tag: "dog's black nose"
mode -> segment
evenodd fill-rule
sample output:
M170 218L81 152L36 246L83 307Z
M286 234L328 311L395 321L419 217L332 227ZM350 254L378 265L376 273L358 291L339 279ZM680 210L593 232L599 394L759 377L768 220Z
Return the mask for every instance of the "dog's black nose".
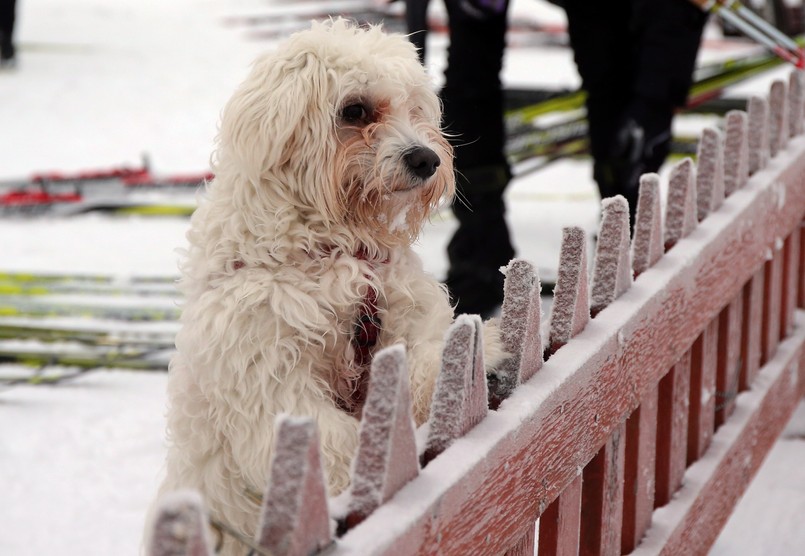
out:
M426 147L418 146L407 152L403 157L407 165L415 175L422 179L426 179L432 176L436 171L440 164L440 160L437 154L432 150Z

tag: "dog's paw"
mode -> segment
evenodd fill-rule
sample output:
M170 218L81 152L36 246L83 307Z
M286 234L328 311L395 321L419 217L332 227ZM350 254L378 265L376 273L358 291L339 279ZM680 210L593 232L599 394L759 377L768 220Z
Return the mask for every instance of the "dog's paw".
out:
M504 361L513 355L506 351L501 337L500 318L493 318L484 322L482 331L484 348L484 359L485 369L488 374L495 369Z

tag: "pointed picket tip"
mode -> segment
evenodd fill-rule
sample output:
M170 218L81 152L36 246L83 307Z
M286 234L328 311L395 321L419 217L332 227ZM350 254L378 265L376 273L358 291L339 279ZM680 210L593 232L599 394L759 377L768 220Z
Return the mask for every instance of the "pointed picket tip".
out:
M160 499L149 543L148 556L209 556L213 554L212 546L208 534L208 520L201 497L196 491L176 491L165 495Z
M661 204L660 199L660 176L654 172L640 176L639 193L634 235L632 243L632 261L633 273L635 278L653 266L664 254Z
M541 309L540 285L536 270L530 262L520 259L513 259L505 269L504 296L500 318L501 338L506 351L513 354L489 375L489 404L491 409L496 409L503 400L509 396L518 385L538 371L542 363L542 352L540 331ZM534 353L539 353L538 359L533 358Z
M325 479L321 463L319 437L314 421L308 417L281 415L276 420L274 448L270 466L268 484L264 497L256 540L259 546L266 549L275 556L299 556L314 553L332 542Z
M789 138L793 138L803 133L803 114L805 99L805 72L798 70L794 70L789 74L788 93Z
M669 179L668 201L666 211L664 243L666 252L670 249L679 241L691 233L697 225L696 186L694 179L694 165L691 159L685 158L672 167Z
M752 175L766 167L769 159L769 102L763 97L754 95L749 98L747 105L748 125L748 148L749 174Z
M782 150L786 147L789 133L788 126L788 95L786 82L781 80L774 80L770 87L769 100L769 143L770 157L774 157Z
M614 197L602 200L602 216L594 260L591 302L591 316L595 316L631 286L632 280L632 270L630 256L630 234L629 211L628 203L623 196L618 195Z
M412 406L405 348L401 345L395 345L378 352L373 359L366 401L363 408L359 434L359 445L353 464L351 490L346 521L348 528L358 524L419 473Z
M747 113L739 110L731 110L726 115L725 122L724 171L724 196L727 197L737 190L745 186L749 176L748 118Z
M488 397L486 379L483 363L483 353L481 329L482 323L478 315L459 315L447 331L441 367L433 397L429 421L429 431L421 463L423 467L447 448L456 439L464 435L484 418L488 411L487 401Z
M578 227L565 227L563 232L557 281L554 293L547 354L552 355L572 338L584 329L590 318L590 306L588 289L586 240L584 231Z
M697 193L697 219L701 221L720 207L724 199L724 165L723 140L721 132L714 128L707 127L703 131L698 145L697 158L696 189Z

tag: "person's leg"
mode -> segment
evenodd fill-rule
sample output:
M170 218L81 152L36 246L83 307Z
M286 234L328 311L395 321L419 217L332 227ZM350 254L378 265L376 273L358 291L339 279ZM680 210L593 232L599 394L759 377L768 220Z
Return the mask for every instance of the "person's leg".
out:
M586 0L566 0L564 4L568 20L568 31L578 72L582 80L582 88L587 94L586 104L588 121L588 136L593 163L593 176L596 182L602 199L624 193L633 211L637 201L623 186L631 180L623 174L629 171L625 164L619 163L625 156L617 152L616 144L625 114L630 101L635 69L634 40L632 25L632 8L630 0L616 0L605 2L590 2Z
M444 109L444 123L455 149L455 163L457 178L457 196L452 209L460 225L448 245L449 270L446 282L459 313L490 314L502 301L503 276L499 271L514 255L505 218L504 190L511 176L504 152L505 136L503 117L503 93L500 79L507 21L505 11L479 19L468 14L454 1L446 1L450 23L450 41L444 87L441 93Z
M0 59L5 60L10 60L14 58L15 52L13 40L13 36L15 19L15 10L16 0L0 0Z
M634 22L636 42L636 73L628 115L644 130L645 142L642 159L646 171L655 172L660 168L670 151L672 121L675 110L685 106L691 85L702 34L707 15L692 3L673 0L634 0L635 9Z
M629 201L632 226L636 210L640 175L658 170L670 152L672 119L676 108L685 104L691 82L702 31L706 16L694 5L676 0L622 0L604 3L589 3L583 0L566 0L570 35L578 68L588 95L589 134L594 164L594 176L603 199L620 193Z

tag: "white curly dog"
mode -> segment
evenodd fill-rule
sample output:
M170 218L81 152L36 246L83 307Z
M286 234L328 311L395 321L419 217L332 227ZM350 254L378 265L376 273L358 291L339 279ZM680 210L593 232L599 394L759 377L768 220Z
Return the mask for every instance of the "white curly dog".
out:
M169 376L167 476L160 492L191 488L200 491L211 514L244 535L253 536L260 509L248 492L262 493L266 485L276 417L281 413L310 416L317 422L329 492L336 495L348 486L371 353L397 343L406 345L416 424L427 420L445 333L454 316L445 288L423 271L422 262L410 248L434 207L454 193L452 150L440 130L440 104L413 47L403 36L386 34L378 28L361 29L339 18L293 35L277 52L260 57L223 112L213 164L215 176L192 220L181 285L186 301ZM487 365L492 367L504 357L497 326L490 322L484 328ZM234 555L242 547L227 539L221 552Z

